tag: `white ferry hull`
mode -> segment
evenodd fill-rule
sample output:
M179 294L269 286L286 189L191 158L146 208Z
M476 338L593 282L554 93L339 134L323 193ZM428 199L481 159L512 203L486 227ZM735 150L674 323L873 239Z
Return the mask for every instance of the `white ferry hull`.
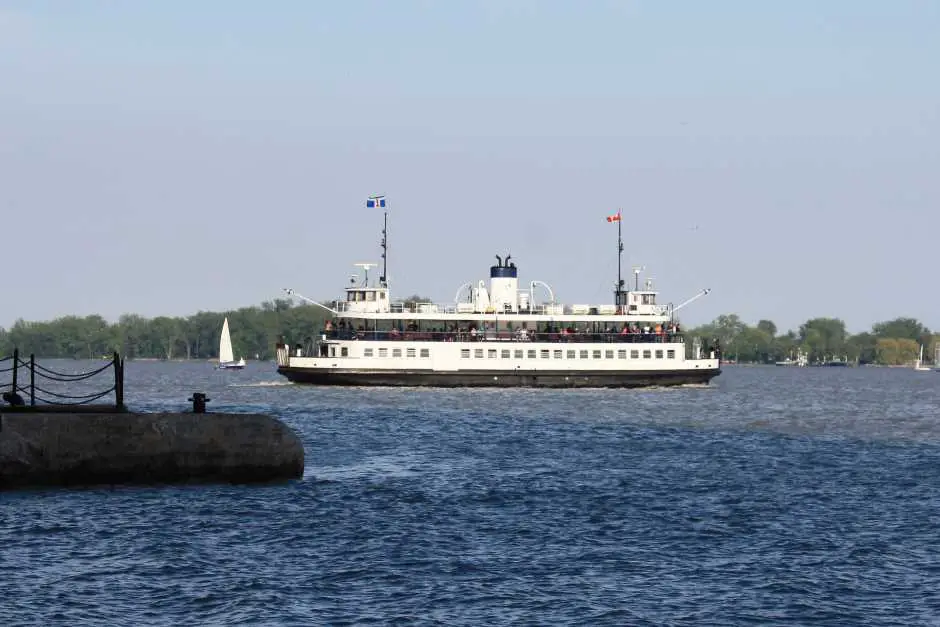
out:
M320 368L316 369L283 366L278 368L278 372L289 380L298 383L318 385L348 386L439 387L516 387L539 388L625 388L670 386L696 384L706 384L721 372L719 368L711 368L665 371L650 370L642 371L637 370L613 372L541 371L513 371L509 370L475 371L452 371L448 372L419 370L406 371L331 369Z

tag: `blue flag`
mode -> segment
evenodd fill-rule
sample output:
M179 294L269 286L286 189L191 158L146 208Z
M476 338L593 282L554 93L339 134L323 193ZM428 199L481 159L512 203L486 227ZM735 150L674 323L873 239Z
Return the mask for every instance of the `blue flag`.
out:
M377 196L375 197L370 197L367 201L367 208L386 208L386 200L384 196Z

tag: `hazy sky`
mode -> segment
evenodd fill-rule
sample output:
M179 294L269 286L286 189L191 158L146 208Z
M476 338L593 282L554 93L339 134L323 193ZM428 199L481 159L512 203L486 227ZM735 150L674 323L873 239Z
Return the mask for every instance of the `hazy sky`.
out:
M785 330L813 316L841 316L853 332L898 315L911 315L940 330L940 78L940 2L895 0L797 1L374 1L0 1L0 227L3 280L0 326L70 314L183 315L255 304L281 296L283 286L320 299L338 296L356 262L378 261L381 214L364 209L367 195L384 192L391 203L389 275L398 297L418 292L447 303L465 281L486 278L495 254L512 253L523 281L546 280L567 303L611 302L616 270L616 227L604 219L618 208L624 210L625 266L645 264L666 302L680 302L707 286L713 293L683 310L683 322L697 324L732 311L751 323L769 317Z

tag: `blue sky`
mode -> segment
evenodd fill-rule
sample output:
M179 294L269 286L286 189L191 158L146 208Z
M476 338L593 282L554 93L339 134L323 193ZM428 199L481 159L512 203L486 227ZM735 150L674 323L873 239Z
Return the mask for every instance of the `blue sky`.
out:
M465 281L484 278L495 254L512 253L523 280L546 280L565 303L609 302L616 273L616 229L603 218L620 207L624 211L625 266L644 264L666 301L679 302L708 286L713 293L683 310L683 322L694 325L732 311L752 323L767 317L788 329L813 316L838 316L857 332L880 320L909 314L940 330L940 295L933 288L940 243L940 86L934 66L940 55L940 3L907 1L756 2L554 1L275 2L0 2L0 210L7 295L0 303L0 326L70 314L184 315L254 304L280 296L283 286L320 299L338 295L356 261L377 261L381 216L364 209L367 195L384 192L391 201L389 275L399 297L418 292L446 302Z

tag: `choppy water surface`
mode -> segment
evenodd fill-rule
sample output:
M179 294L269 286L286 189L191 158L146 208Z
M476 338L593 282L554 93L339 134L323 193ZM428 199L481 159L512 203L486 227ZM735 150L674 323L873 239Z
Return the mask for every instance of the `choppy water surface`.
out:
M183 409L191 391L208 391L210 409L272 412L303 434L307 453L305 480L286 485L94 489L4 493L0 502L0 625L19 624L442 624L734 625L741 624L940 625L940 373L879 369L728 368L709 388L629 391L330 389L282 384L269 364L252 364L242 372L220 372L203 363L128 363L128 403L139 409Z

